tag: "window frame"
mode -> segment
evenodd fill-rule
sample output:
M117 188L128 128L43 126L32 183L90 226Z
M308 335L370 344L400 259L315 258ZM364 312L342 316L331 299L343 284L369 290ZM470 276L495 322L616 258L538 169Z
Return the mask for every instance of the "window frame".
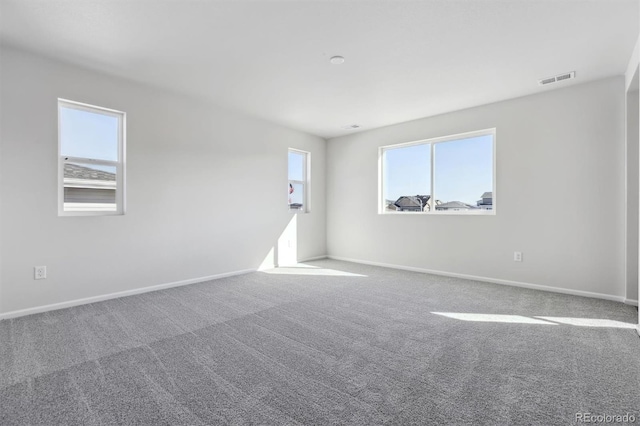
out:
M492 216L496 215L496 198L496 128L489 128L480 130L461 133L439 137L426 139L390 145L380 146L378 149L378 214L387 215L458 215L481 216ZM430 153L430 191L431 197L429 201L436 200L435 193L435 146L440 143L444 143L449 142L487 135L492 135L492 209L479 209L458 211L448 210L436 210L435 205L428 211L387 211L385 207L384 186L384 156L386 151L393 149L419 145L430 145L429 149Z
M70 100L61 98L58 99L58 216L103 216L124 215L126 210L125 207L125 192L126 122L126 114L125 112ZM117 161L105 160L92 158L65 156L62 155L62 129L61 108L67 108L114 117L118 119L118 126ZM79 211L65 210L64 203L64 167L66 163L72 163L91 164L116 167L116 178L115 199L116 211L94 210L85 210Z
M303 209L291 209L290 205L287 203L288 207L287 207L290 212L298 214L302 213L303 214L311 212L311 199L310 195L311 185L311 154L310 152L288 147L287 156L287 176L289 184L301 184L303 188ZM289 163L289 153L299 154L304 156L303 167L303 173L304 181L289 179L288 173Z

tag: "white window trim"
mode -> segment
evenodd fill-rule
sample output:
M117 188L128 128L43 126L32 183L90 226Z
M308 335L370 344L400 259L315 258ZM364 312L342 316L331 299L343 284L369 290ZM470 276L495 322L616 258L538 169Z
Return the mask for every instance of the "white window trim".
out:
M121 111L106 108L64 99L58 97L58 216L94 216L117 215L124 215L126 210L125 206L126 144L126 113ZM118 118L118 161L103 160L79 157L62 156L61 135L61 118L60 109L63 107L70 108L93 113L98 113ZM107 211L102 204L96 203L95 209L68 211L64 211L64 166L66 162L76 162L112 166L116 166L116 210Z
M468 132L445 136L397 144L382 146L378 148L378 214L389 215L455 215L478 216L493 216L497 214L496 167L496 128L490 128L481 130ZM383 175L384 155L387 150L412 146L430 144L430 186L431 201L437 199L434 197L435 181L435 144L488 135L492 135L492 153L493 157L492 162L493 169L492 184L492 210L487 210L483 209L460 211L439 211L435 209L435 205L428 211L418 212L406 211L402 212L394 211L386 211L384 204L384 180Z
M311 198L310 194L311 188L311 154L310 152L292 148L288 148L288 153L292 152L294 153L303 155L305 159L303 166L303 176L305 177L305 181L287 179L289 183L303 184L303 191L304 195L303 200L303 209L300 210L296 209L292 209L287 206L288 210L292 213L296 214L300 214L311 213Z

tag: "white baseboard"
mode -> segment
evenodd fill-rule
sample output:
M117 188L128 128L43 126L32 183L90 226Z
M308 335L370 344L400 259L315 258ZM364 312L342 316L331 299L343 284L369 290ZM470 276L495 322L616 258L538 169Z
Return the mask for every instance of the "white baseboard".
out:
M311 261L326 259L329 256L325 255L320 255L322 256L317 256L308 258L300 259L299 258L298 263L301 263Z
M602 299L619 302L625 302L624 297L592 292L548 286L537 284L507 280L464 274L454 273L407 266L368 261L337 256L329 255L327 257L331 259L382 267L437 275L485 282L537 290L566 294L594 298Z
M4 313L0 313L0 320L19 317L33 314L56 310L112 299L139 294L170 288L203 282L233 276L255 272L255 269L242 270L219 274L191 279L156 285L113 293L74 300L8 312Z
M639 304L638 300L630 299L626 299L625 297L624 302L625 304L635 306L639 306Z
M265 265L264 264L257 270L261 271L282 267L289 267L295 264L286 264L288 263L276 264L278 265L272 263ZM326 259L327 257L326 255L323 255L319 256L311 257L307 258L299 259L296 260L296 264L318 260Z

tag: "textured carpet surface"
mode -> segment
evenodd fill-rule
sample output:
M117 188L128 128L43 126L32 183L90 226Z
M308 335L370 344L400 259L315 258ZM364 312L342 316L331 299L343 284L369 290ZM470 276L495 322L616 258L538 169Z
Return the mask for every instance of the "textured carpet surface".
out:
M640 424L640 340L632 326L637 320L637 308L618 303L334 261L322 260L300 267L259 272L30 316L0 321L0 425L88 425L323 424L373 425L378 424L441 424L534 425L576 424L576 413L609 416L631 414Z

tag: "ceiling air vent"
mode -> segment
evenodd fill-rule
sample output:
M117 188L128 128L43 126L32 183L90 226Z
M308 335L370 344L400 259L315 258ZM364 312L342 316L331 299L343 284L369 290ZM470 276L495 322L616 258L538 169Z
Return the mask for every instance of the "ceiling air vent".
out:
M571 73L566 73L562 74L552 77L546 78L539 80L539 85L542 85L540 86L551 84L562 81L575 78L575 72L569 72Z

